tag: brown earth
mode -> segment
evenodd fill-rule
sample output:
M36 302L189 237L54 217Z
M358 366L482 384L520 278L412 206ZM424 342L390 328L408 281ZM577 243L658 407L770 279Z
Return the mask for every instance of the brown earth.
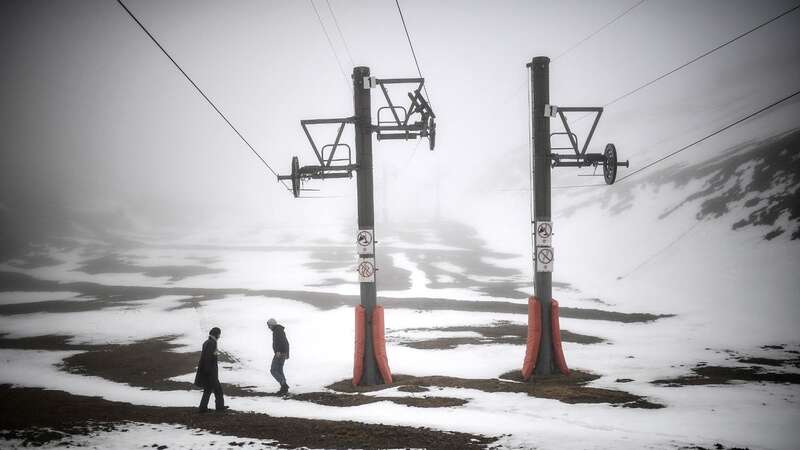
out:
M747 381L781 383L800 384L800 373L792 373L770 372L756 366L742 367L707 366L699 366L691 369L692 374L669 379L655 380L651 383L673 387L692 385L729 384L735 381Z
M349 393L372 392L394 387L401 389L408 387L439 388L446 387L472 389L490 393L500 392L511 393L524 393L534 397L552 399L572 404L583 403L609 403L613 405L634 408L657 409L665 406L649 401L642 397L622 391L584 386L600 376L580 371L572 371L569 376L535 377L532 382L522 382L520 371L513 371L502 375L496 379L470 379L441 376L418 377L400 374L394 375L392 384L376 386L353 386L350 380L342 380L327 387L332 390Z
M792 366L800 368L800 358L782 359L775 358L757 357L744 357L738 359L740 363L751 364L764 365L776 367Z
M97 348L97 346L82 344L72 344L68 342L72 336L58 335L45 335L32 337L18 338L6 338L7 334L0 334L0 348L7 349L51 350L52 351L89 350Z
M432 408L461 406L469 402L463 399L446 397L432 397L428 396L420 397L388 397L370 396L358 394L340 394L329 392L314 392L291 395L292 400L308 401L322 405L342 407L355 406L383 401L389 401L398 404L415 407Z
M419 349L451 349L461 345L476 345L499 344L525 345L527 338L527 326L515 324L507 321L498 321L489 326L458 326L435 328L419 328L407 329L402 331L432 331L455 332L476 332L482 337L446 337L413 341L400 340L398 344ZM605 342L603 338L575 333L565 330L561 330L562 341L584 344L593 344Z
M463 433L437 431L429 429L343 421L316 420L278 417L261 414L237 412L200 414L193 408L141 406L105 400L98 397L77 396L65 392L28 388L13 388L8 385L0 385L0 417L4 430L23 430L27 433L4 433L0 436L7 439L30 435L39 435L39 442L63 438L61 432L69 434L92 429L91 422L98 422L110 428L121 426L128 422L163 423L180 425L243 438L268 439L278 440L284 448L302 447L335 449L421 448L447 450L474 450L487 448L494 438Z
M62 363L62 369L75 374L96 376L116 382L152 390L168 391L172 390L201 391L191 383L169 380L171 378L195 371L200 352L174 352L178 346L172 343L173 335L122 345L111 344L98 346L68 343L70 336L47 335L34 337L15 339L0 337L0 348L48 350L83 350L84 352L65 358ZM464 399L431 396L417 397L386 397L342 394L331 392L310 392L290 396L293 400L306 401L323 405L345 407L385 401L408 406L430 408L460 406L467 403ZM225 395L241 397L260 397L272 395L263 392L253 391L251 387L222 383ZM223 351L220 356L220 363L234 363L236 359Z
M205 265L176 265L154 266L143 266L137 265L114 253L110 253L97 258L85 261L76 270L89 274L120 273L132 273L141 274L148 277L167 277L169 282L176 282L189 277L211 274L222 273L224 269L218 269L210 268Z
M63 369L73 373L97 376L116 382L154 390L197 390L191 383L173 381L168 378L194 372L200 352L179 353L172 351L178 346L170 342L174 337L166 337L122 345L105 345L66 358L63 362ZM574 370L569 377L535 378L533 383L522 383L518 371L502 375L500 379L466 379L440 376L420 377L397 375L393 385L413 389L433 387L457 387L475 389L487 392L522 392L535 397L556 399L566 403L608 403L630 407L652 408L661 407L642 398L622 391L589 387L584 385L600 376ZM292 399L333 406L353 406L382 401L388 401L413 407L447 407L464 405L466 401L462 399L430 396L418 397L387 397L359 395L364 392L385 389L387 385L371 388L354 388L349 380L328 386L331 390L339 392L316 392L293 395ZM265 396L269 394L253 391L246 387L223 383L223 389L226 394L236 396ZM37 340L59 344L69 340L64 337L43 336ZM230 363L233 359L223 355L221 361ZM8 344L14 339L3 339Z
M679 447L679 450L749 450L749 447L744 448L738 447L727 447L718 443L713 444L707 447L694 445L687 447Z
M119 383L123 383L151 390L187 390L198 389L191 383L168 380L174 377L195 371L199 360L200 352L185 352L181 353L172 351L180 346L170 343L176 336L167 336L138 342L130 344L97 346L88 351L65 358L62 363L62 369L71 373L101 377ZM223 383L223 390L226 394L236 396L258 396L262 394L231 384ZM219 362L230 364L236 360L225 352L220 352Z
M219 300L231 295L280 297L306 303L323 310L356 305L360 303L359 296L307 291L275 290L254 290L239 288L216 289L169 286L123 286L105 285L89 282L60 282L38 279L21 273L0 271L0 291L72 291L92 300L77 301L59 300L0 305L0 315L91 311L120 306L137 307L136 301L146 300L168 295L186 296L176 309L194 307L200 302ZM504 301L474 301L434 298L394 298L380 297L379 302L386 308L398 308L428 311L435 310L527 314L527 304ZM600 320L627 323L644 323L673 316L668 314L628 313L588 308L560 307L560 317L588 320Z
M691 369L690 374L670 379L659 379L651 383L673 387L692 385L727 384L734 382L762 382L800 384L800 373L794 372L776 371L776 369L786 368L793 369L800 367L800 358L796 357L771 358L760 356L743 355L731 350L724 350L730 357L725 358L748 366L710 366L705 362L701 362ZM792 350L786 350L787 345L766 345L761 347L764 350L793 355L797 354Z

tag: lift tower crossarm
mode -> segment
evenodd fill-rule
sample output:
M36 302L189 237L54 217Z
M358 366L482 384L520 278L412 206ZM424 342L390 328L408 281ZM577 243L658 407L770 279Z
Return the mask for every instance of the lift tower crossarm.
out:
M340 139L345 125L349 123L355 123L355 117L348 117L346 118L316 119L305 119L300 121L303 130L320 164L327 167L330 167L335 151L339 144ZM333 145L333 150L330 154L326 162L323 155L317 147L308 129L307 125L315 125L317 124L340 124L335 141Z

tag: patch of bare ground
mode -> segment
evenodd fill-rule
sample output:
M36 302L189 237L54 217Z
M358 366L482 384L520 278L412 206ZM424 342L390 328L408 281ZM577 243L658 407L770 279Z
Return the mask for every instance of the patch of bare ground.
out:
M171 343L175 336L166 336L123 345L113 344L94 347L88 351L65 358L62 362L62 369L74 374L97 376L116 382L152 390L188 390L197 389L192 383L175 381L168 378L195 372L201 352L174 352L178 345ZM223 390L227 395L242 396L257 396L264 395L239 386L223 383ZM219 358L221 363L232 363L235 359L222 351Z
M469 402L463 399L446 397L433 397L429 396L419 397L390 397L370 396L358 394L339 394L331 392L313 392L292 395L289 397L293 400L307 401L322 405L342 407L356 406L383 401L389 401L398 404L415 407L429 408L461 406Z
M749 447L741 448L743 447L727 447L719 443L714 444L707 447L697 445L693 445L688 447L679 447L679 450L749 450Z
M98 397L77 396L65 392L28 388L13 388L8 385L0 385L0 418L6 431L1 437L8 439L18 438L19 432L42 433L46 428L51 436L40 436L39 441L57 440L68 434L89 430L92 423L99 422L108 427L118 427L130 422L175 424L243 438L266 439L277 440L283 448L326 448L331 449L426 448L432 450L473 450L484 449L496 439L484 436L419 428L341 421L302 419L232 411L224 414L212 413L200 414L193 408L143 406L105 400Z
M224 270L195 265L142 266L137 265L116 254L111 253L91 260L85 261L76 270L89 274L120 273L134 273L149 277L167 277L170 282L176 282L189 277L210 274L222 273Z
M800 384L800 373L769 372L758 366L740 367L710 366L699 366L691 369L692 374L669 379L663 379L655 380L651 383L671 387L676 387L692 385L727 384L737 381L746 381L779 383Z
M765 366L782 367L789 366L789 365L800 368L800 358L784 359L773 358L759 357L743 357L738 359L739 362L746 364L767 365Z
M461 388L478 390L489 393L501 392L506 393L523 393L534 397L552 399L571 404L586 403L609 403L613 405L634 408L656 409L664 406L627 392L616 390L588 387L585 385L600 376L580 371L572 371L569 376L535 377L532 382L523 382L519 370L506 373L495 379L471 379L442 376L430 376L420 377L398 374L393 376L393 383L379 386L353 386L350 380L343 380L328 386L331 390L350 393L372 392L394 387L401 389L407 387L440 388Z
M323 310L328 310L344 306L353 306L359 303L359 296L309 291L275 290L252 290L240 288L215 289L172 286L123 286L105 285L89 282L60 282L38 279L22 273L0 271L0 291L72 291L94 299L77 302L60 300L18 304L0 305L0 315L93 311L122 306L136 307L135 301L152 299L168 295L186 296L175 309L194 307L197 302L216 301L231 295L278 297L299 301ZM379 302L388 309L395 308L428 311L433 310L527 314L527 304L502 301L475 301L435 298L392 298L380 297ZM560 307L560 317L567 318L610 321L624 323L645 323L674 316L669 314L629 313L587 308Z
M69 343L72 337L60 335L46 335L42 336L14 339L0 336L0 348L47 350L80 350L84 352L65 358L62 363L62 369L75 374L96 376L116 382L152 390L168 391L175 390L198 390L192 383L169 380L174 377L195 371L200 352L174 352L178 346L172 343L173 335L124 345L112 344L103 345L73 344ZM305 401L324 405L345 407L385 401L413 407L451 407L466 404L466 400L454 398L429 396L419 397L382 397L340 394L331 392L311 392L291 396L292 400ZM226 395L241 397L256 397L269 395L262 392L253 391L249 387L223 383L223 390ZM222 351L220 358L221 363L233 363L236 359Z
M419 340L401 340L398 344L418 349L452 349L462 345L477 345L498 344L525 345L527 337L527 326L515 324L507 321L498 321L489 326L458 326L435 328L416 328L403 330L403 331L472 332L482 335L478 337L447 337ZM584 344L593 344L605 342L603 338L575 333L565 330L561 330L562 341Z
M21 338L7 338L8 334L0 334L0 348L5 349L17 349L40 350L60 351L81 350L90 350L98 347L86 344L76 344L68 343L72 336L60 335L45 335Z

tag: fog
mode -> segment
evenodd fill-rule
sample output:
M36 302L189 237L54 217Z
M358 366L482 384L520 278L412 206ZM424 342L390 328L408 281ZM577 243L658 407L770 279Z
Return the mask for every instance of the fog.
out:
M0 210L4 239L69 230L76 221L97 231L178 232L244 227L312 227L355 223L355 179L312 182L305 187L322 189L308 194L331 198L293 199L115 1L5 1L0 4L0 159ZM551 56L551 102L563 106L599 106L792 7L791 1L646 1L584 42L580 41L637 2L633 1L405 1L401 3L437 119L437 148L430 153L425 142L373 141L377 219L397 223L424 221L436 217L461 217L500 192L516 195L528 188L527 62L536 55ZM315 2L336 52L332 52L312 6L306 1L252 1L234 2L129 0L126 4L275 170L287 174L292 155L309 164L314 156L298 123L301 119L351 116L352 102L349 77L353 65L368 65L376 77L416 77L416 70L394 1L330 1L341 35L325 2ZM795 12L608 108L601 119L591 152L612 141L634 168L643 165L705 133L795 91L800 74L800 13ZM759 132L765 136L784 131L796 107L776 109ZM576 171L555 171L553 185L575 184ZM332 130L319 130L318 143L333 139ZM382 104L379 91L373 91L373 115Z

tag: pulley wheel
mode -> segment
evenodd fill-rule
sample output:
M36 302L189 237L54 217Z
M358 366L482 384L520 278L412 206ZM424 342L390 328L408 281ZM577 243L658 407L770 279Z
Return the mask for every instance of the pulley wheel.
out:
M614 183L616 179L617 171L617 154L616 149L614 144L610 143L606 147L604 152L605 160L603 164L603 173L606 184L610 185Z
M294 197L298 199L300 192L300 183L299 162L298 157L294 156L292 159L291 167L291 176L292 192Z

